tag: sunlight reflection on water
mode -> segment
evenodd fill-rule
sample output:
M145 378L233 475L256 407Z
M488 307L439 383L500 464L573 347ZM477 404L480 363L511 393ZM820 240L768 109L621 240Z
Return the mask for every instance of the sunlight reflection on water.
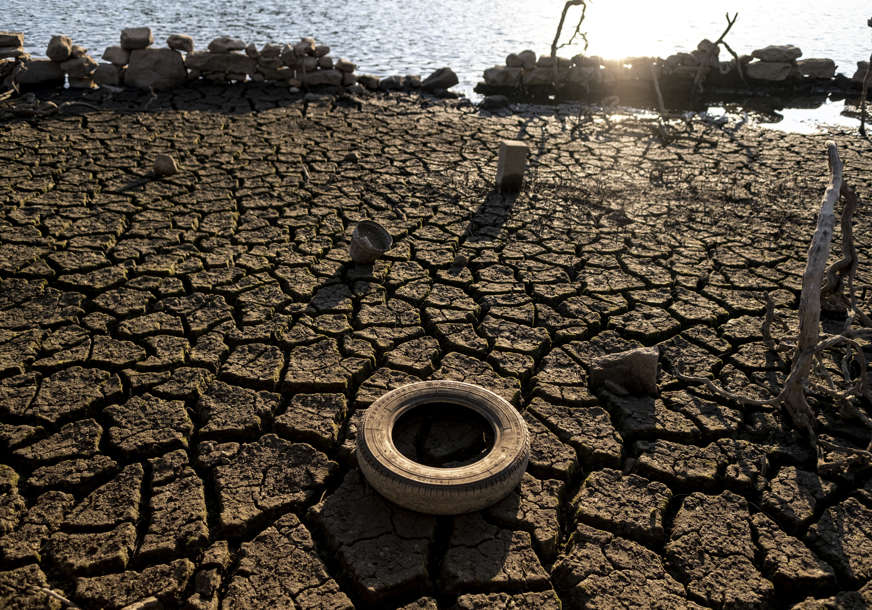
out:
M53 0L5 0L2 28L23 31L28 52L42 56L52 34L65 33L98 57L106 46L117 44L121 27L149 25L160 45L170 33L190 33L200 49L218 35L233 35L258 44L291 41L310 34L332 47L334 57L345 56L360 65L360 71L381 75L414 73L426 75L434 69L448 64L459 74L461 91L469 95L486 67L503 63L506 54L530 47L538 53L548 52L564 0L441 0L437 2L420 0L311 0L304 4L275 0L223 1L216 6L214 0L140 0L131 3L112 0L69 0L61 5ZM589 33L589 53L609 57L668 54L693 49L701 38L715 39L725 27L724 13L739 11L739 18L726 40L740 54L768 44L789 43L802 47L805 57L829 57L837 61L840 71L852 75L857 61L867 58L872 47L872 31L865 24L872 11L868 0L842 0L828 7L816 0L715 0L702 3L695 0L591 0L584 29ZM578 44L560 51L569 57L584 48ZM566 21L569 31L575 23L572 12Z

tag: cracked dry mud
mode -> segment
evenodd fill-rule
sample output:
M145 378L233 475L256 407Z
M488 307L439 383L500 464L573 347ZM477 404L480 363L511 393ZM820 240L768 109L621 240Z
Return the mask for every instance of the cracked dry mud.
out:
M97 111L0 124L0 607L60 608L64 597L83 608L363 608L864 607L872 603L872 499L867 431L815 397L823 465L777 410L739 407L681 383L675 372L712 376L728 387L766 395L783 380L788 364L766 348L760 329L767 293L776 302L776 336L793 336L804 260L826 176L824 138L745 129L734 133L698 123L663 147L640 120L582 122L544 109L493 117L456 104L401 97L369 97L361 107L328 98L306 101L271 88L203 86L158 96L144 112L144 98L124 92ZM518 488L494 507L455 518L418 515L393 506L367 487L352 456L363 412L386 391L419 379L461 379L488 387L521 410L532 435L530 466ZM588 374L596 357L640 346L660 347L659 397L620 396L588 387ZM532 150L528 185L515 199L490 192L500 139L528 140ZM347 249L354 224L373 217L391 232L395 246L372 267L350 264ZM846 134L838 136L848 179L865 200L872 191L868 143ZM856 217L861 289L871 281L868 209ZM173 154L183 171L162 181L147 176L157 153ZM434 438L418 444L433 456L454 455Z

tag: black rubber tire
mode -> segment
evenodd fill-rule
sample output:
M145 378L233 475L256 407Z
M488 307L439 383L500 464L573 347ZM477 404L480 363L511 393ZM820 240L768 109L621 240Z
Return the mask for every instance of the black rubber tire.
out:
M530 446L528 429L521 415L506 401L492 392L476 385L452 381L427 381L407 385L387 393L376 401L366 410L357 443L357 461L366 479L380 494L400 506L425 514L452 515L476 511L496 503L507 495L519 484L528 463ZM448 403L472 409L493 427L494 445L483 458L471 464L454 468L431 467L413 461L399 452L392 439L392 431L399 417L413 408L432 403Z

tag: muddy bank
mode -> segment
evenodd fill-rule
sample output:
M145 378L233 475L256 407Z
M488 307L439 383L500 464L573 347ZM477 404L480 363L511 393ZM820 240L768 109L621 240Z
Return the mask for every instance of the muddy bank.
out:
M808 597L843 604L870 598L869 434L820 401L818 433L832 442L824 457L844 467L817 473L815 455L779 412L724 403L679 382L673 373L710 374L731 388L764 393L781 381L788 365L766 349L760 330L767 293L776 300L776 337L790 338L806 251L826 175L823 139L692 122L666 141L638 118L609 124L556 110L489 116L460 101L387 95L367 98L294 96L267 85L202 85L151 95L124 92L40 118L10 119L0 124L0 442L8 458L0 470L0 603L60 607L59 595L83 607L120 607L153 597L168 607L450 607L636 605L655 598L677 606L791 607ZM529 471L513 496L480 514L437 519L390 507L363 484L351 456L362 411L386 390L415 379L457 379L485 385L522 410L533 437ZM640 345L660 347L659 397L640 399L593 391L586 380L594 358ZM501 139L524 139L532 149L526 187L512 200L491 192ZM354 266L347 257L350 233L362 218L376 218L393 236L394 246L375 266ZM852 134L836 134L849 180L865 200L872 187L868 143ZM157 154L174 156L180 172L162 180L150 175ZM869 286L872 251L860 237L859 286ZM859 211L855 234L869 233L868 214Z

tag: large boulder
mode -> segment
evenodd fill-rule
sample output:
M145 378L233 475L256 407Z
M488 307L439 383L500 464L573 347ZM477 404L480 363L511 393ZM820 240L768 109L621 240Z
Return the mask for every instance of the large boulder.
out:
M208 46L208 51L215 53L225 53L244 50L246 46L245 42L240 39L225 36L221 36L211 41Z
M63 62L70 58L72 50L72 42L69 37L61 35L57 35L52 37L47 47L46 52L47 57L53 61L58 62Z
M484 71L484 79L486 84L491 87L508 88L516 88L520 86L523 72L523 68L519 67L495 66Z
M70 59L59 64L62 71L69 75L70 78L90 78L96 69L98 64L92 57L86 55L81 57Z
M779 82L784 81L794 72L795 64L788 62L761 61L749 63L744 69L747 77L756 80L772 82Z
M157 90L170 89L184 84L187 79L187 72L184 61L180 53L172 49L157 48L155 49L139 49L131 52L130 59L124 78L124 83L128 86L144 89L151 88Z
M65 74L61 69L59 64L50 60L42 59L37 59L21 63L13 76L14 82L26 86L63 86L65 79Z
M117 66L126 66L129 62L131 52L119 46L110 46L105 49L101 58Z
M188 68L206 72L217 73L252 74L256 72L257 64L255 60L245 55L236 53L226 53L194 52L188 54L185 59L185 63Z
M166 41L168 48L176 50L183 51L189 53L194 51L194 43L191 36L179 34L173 34L168 37Z
M805 77L817 79L830 79L834 77L836 67L835 63L832 59L824 58L809 58L798 61L797 65L801 74Z
M151 30L147 27L136 27L132 28L126 28L122 30L120 38L121 46L125 49L130 50L143 49L153 44L154 40Z
M337 87L342 85L342 71L332 70L320 70L306 73L301 76L301 81L303 85L307 87L322 86L335 86Z
M439 89L447 89L458 84L459 80L457 76L452 69L446 66L435 71L426 78L422 83L422 88L426 91L433 91Z
M19 47L23 46L23 33L19 32L0 31L0 47Z
M802 51L797 47L793 45L771 45L751 52L753 57L765 62L790 62L796 60L802 55Z

